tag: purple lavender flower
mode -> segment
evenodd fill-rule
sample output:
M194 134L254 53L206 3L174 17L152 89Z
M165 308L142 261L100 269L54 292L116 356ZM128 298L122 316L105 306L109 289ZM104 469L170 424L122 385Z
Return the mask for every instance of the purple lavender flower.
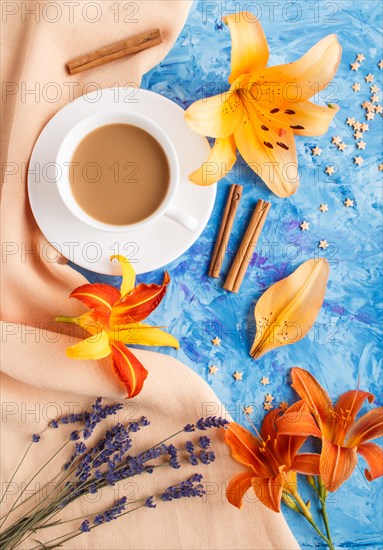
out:
M201 452L199 457L201 462L206 465L211 464L209 463L214 462L215 458L215 456L214 452L210 451L211 452L204 451L202 452Z
M50 423L50 425L49 423L50 427L57 429L59 425L57 420L53 419Z
M154 496L150 496L152 497L147 498L144 504L145 507L154 508L156 508L156 504L153 501Z
M203 436L199 438L199 446L203 449L208 449L210 445L210 440L207 436Z
M193 497L201 497L206 494L202 484L199 483L202 479L202 475L198 474L194 474L193 476L177 485L168 487L160 497L164 501L170 501L174 499L178 499L186 497L188 498Z
M87 519L83 521L80 526L80 531L83 532L88 532L90 531L90 527L89 520Z
M190 454L192 454L194 451L194 446L192 442L191 441L187 441L185 445L185 450Z
M196 430L196 429L205 431L204 430L212 428L217 428L224 427L229 422L222 417L210 416L206 418L201 418L194 424L188 424L184 426L183 431L188 432L192 432Z
M41 437L39 434L33 434L31 440L32 438L32 442L37 443L40 441Z

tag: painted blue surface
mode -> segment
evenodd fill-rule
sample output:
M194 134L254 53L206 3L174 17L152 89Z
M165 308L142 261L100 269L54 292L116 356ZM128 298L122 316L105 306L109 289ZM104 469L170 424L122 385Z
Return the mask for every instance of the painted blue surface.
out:
M300 189L289 199L279 199L271 194L262 182L239 161L227 178L220 183L214 212L206 229L195 245L179 259L168 266L172 281L166 299L149 320L167 326L181 340L181 348L178 352L161 350L177 357L206 379L237 420L246 423L240 412L242 406L252 404L257 423L263 416L262 404L265 393L270 391L278 404L282 400L291 401L293 394L287 384L289 369L296 364L310 370L335 398L344 391L355 388L359 379L361 388L370 390L376 397L375 405L382 405L381 332L382 278L381 175L377 164L383 162L381 147L382 117L377 114L363 137L367 147L363 152L356 149L353 131L345 122L348 115L365 122L364 112L359 105L371 95L364 76L370 72L375 75L374 83L382 90L382 74L377 65L381 57L382 6L380 2L343 0L335 2L199 2L194 4L182 33L166 59L143 78L143 86L168 97L184 107L202 96L207 86L210 94L225 90L229 71L230 39L228 29L220 23L220 14L248 7L261 18L270 46L270 65L294 60L325 35L336 32L343 47L343 58L334 84L321 94L323 101L338 103L341 108L327 135L317 138L297 138L298 157L302 171ZM304 261L319 255L330 259L331 273L324 305L312 331L299 343L270 352L256 363L248 356L254 332L253 308L257 300L265 289L290 273ZM363 476L364 463L361 458L353 477L328 500L334 541L342 548L381 548L383 544L382 480L369 484ZM272 208L250 269L238 295L224 292L221 287L232 258L254 204L258 198L271 200ZM244 183L244 194L220 280L209 279L206 274L219 220L229 185L234 182ZM288 510L285 514L302 548L321 547L317 537L301 518ZM343 154L331 143L331 136L339 134L349 146ZM364 53L366 58L357 72L349 71L357 53ZM163 270L139 277L142 282L159 281ZM118 280L85 273L91 281L118 282ZM324 252L318 248L319 239L326 239L332 245ZM323 172L326 165L334 165L337 169L332 178ZM310 149L316 145L324 150L320 157L312 157ZM365 159L362 167L354 166L352 158L359 154ZM298 225L304 220L310 221L310 231L302 232ZM237 370L243 373L243 381L235 382L231 375ZM223 340L221 346L213 347L210 340L217 335ZM208 374L208 367L213 363L220 369L214 376ZM259 382L263 375L270 377L271 385L264 387ZM344 208L343 201L348 197L355 201L354 207ZM329 212L320 214L319 203L328 203ZM361 83L361 91L355 94L350 87L355 82Z

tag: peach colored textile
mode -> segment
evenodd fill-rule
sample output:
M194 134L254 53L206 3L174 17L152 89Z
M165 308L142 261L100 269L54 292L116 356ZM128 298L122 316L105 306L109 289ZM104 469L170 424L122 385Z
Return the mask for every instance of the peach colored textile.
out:
M107 360L96 362L74 362L65 357L64 348L75 339L73 335L63 333L52 321L56 314L68 311L67 294L85 280L65 264L65 259L50 263L49 247L37 227L29 208L25 182L25 170L35 141L40 131L57 110L86 91L91 82L103 87L131 82L140 83L141 76L165 56L181 29L190 8L190 2L183 0L128 2L52 2L38 1L4 2L2 37L2 77L4 95L2 105L2 153L3 179L1 212L3 252L2 261L2 368L1 377L2 423L1 433L3 482L9 478L32 433L39 431L50 417L81 408L99 394L112 399L122 399L125 393L117 380L109 375ZM244 509L239 512L225 501L225 484L241 467L231 459L219 435L213 441L218 460L204 471L208 494L205 500L163 503L155 510L143 509L66 543L66 548L119 549L281 549L298 547L282 516L268 511L249 494ZM209 412L225 414L222 405L207 384L186 366L174 359L151 352L138 351L138 355L150 372L142 394L127 403L120 420L145 415L153 421L137 440L137 449L158 441L184 425ZM160 27L165 42L159 47L73 77L67 75L63 64L77 55L154 26ZM110 504L117 495L148 495L184 478L194 470L186 467L178 471L169 469L158 475L134 479L116 491L104 491L100 501L92 504L84 500L73 505L67 517L75 517ZM50 450L56 449L68 434L65 428L47 434L31 452L10 492L17 491L21 481L29 478ZM60 529L47 529L41 536L45 541L78 527L77 522ZM33 484L50 479L57 470L50 465ZM50 82L63 93L52 102L53 87L49 89ZM8 508L14 496L8 495L3 511ZM26 541L21 548L32 548L34 541ZM71 302L71 311L75 314L76 304ZM62 6L61 16L56 5Z

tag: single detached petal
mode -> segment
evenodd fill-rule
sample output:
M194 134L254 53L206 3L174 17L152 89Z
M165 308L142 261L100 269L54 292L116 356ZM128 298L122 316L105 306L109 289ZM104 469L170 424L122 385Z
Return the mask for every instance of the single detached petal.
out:
M166 271L162 285L154 284L140 284L128 293L122 301L113 307L110 319L110 327L118 325L128 324L141 321L147 317L150 313L156 309L162 300L166 292L168 283L170 282L170 277Z
M363 404L366 399L371 403L374 399L374 395L368 392L357 390L353 390L346 392L340 396L334 408L335 415L334 418L334 436L333 441L336 443L343 444L348 431L354 422L357 415Z
M220 138L228 138L236 129L242 121L243 113L243 104L235 90L230 89L228 92L207 98L204 98L192 104L185 112L185 119L191 130L198 134L211 137Z
M120 327L116 326L110 333L112 339L128 344L134 345L157 346L169 346L178 349L179 347L179 343L177 339L170 334L156 327L140 323L134 323L129 325Z
M282 472L275 476L266 478L254 477L252 479L252 485L256 495L263 504L270 509L276 512L280 512L280 508L283 486L284 488L285 477L285 473Z
M311 412L313 413L322 432L328 439L331 439L332 434L336 427L337 420L334 411L334 407L328 394L313 376L307 370L297 367L293 367L291 372L292 382L292 386L298 394L307 404ZM313 433L312 435L317 435Z
M268 86L274 96L292 102L298 102L310 98L326 87L335 75L341 59L342 49L337 39L336 35L332 34L322 39L297 61L291 63L269 67L258 73L254 76L254 80L261 86Z
M242 464L252 468L256 473L256 475L267 477L272 471L265 458L259 450L260 445L260 441L251 434L248 430L236 423L231 422L225 432L225 441L231 449L231 454L234 459Z
M103 331L93 335L66 349L66 354L69 358L87 360L97 360L108 356L111 352L107 332Z
M360 445L366 442L377 438L383 435L383 407L378 407L368 412L364 415L353 425L349 431L347 439L347 446L351 447Z
M322 305L325 293L329 271L329 263L323 259L306 261L288 277L274 284L261 296L256 305L254 313L257 325L255 339L250 352L253 358L258 359L267 352L278 347L291 344L300 340L306 335L314 323Z
M121 255L112 255L110 259L111 261L117 259L120 264L122 268L122 274L121 295L122 298L134 288L135 282L135 272L131 264L127 258Z
M75 289L70 295L71 298L75 298L92 310L92 315L93 319L100 322L106 327L108 326L110 314L113 306L121 297L119 290L110 285L101 283L95 284L85 284Z
M350 448L344 447L337 445L326 439L322 439L322 448L320 462L320 472L324 485L328 491L333 492L339 489L342 484L350 477L356 466L357 460L356 447Z
M235 143L241 155L249 166L265 183L273 193L280 197L286 197L292 195L298 189L299 179L296 146L292 130L283 129L283 133L268 123L266 118L262 117L255 103L245 102L245 112L242 122L234 134Z
M379 446L374 443L365 443L358 446L357 451L366 461L370 469L365 469L365 475L368 481L372 481L377 478L383 476L383 449Z
M252 479L254 475L254 472L244 472L236 475L231 479L227 487L226 494L227 499L229 503L241 509L243 505L243 498L248 489L252 486Z
M110 345L111 349L114 369L119 378L126 388L129 399L135 396L141 391L144 382L148 374L148 372L141 363L125 345L121 342L111 341Z
M266 67L269 56L269 51L267 41L262 27L258 19L252 14L246 11L228 15L223 18L224 23L228 25L230 30L232 46L231 51L231 74L228 81L231 83L242 74L257 71Z
M302 474L309 475L319 475L320 471L320 455L315 453L301 453L296 455L292 463L292 469L297 472Z
M216 140L214 145L208 158L199 168L189 175L189 180L198 185L210 185L222 179L229 172L236 162L236 147L234 137L230 136L231 137Z

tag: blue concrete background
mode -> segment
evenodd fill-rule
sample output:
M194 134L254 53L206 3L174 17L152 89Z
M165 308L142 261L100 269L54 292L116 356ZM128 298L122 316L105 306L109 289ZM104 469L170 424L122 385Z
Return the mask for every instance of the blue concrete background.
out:
M377 165L383 162L381 146L382 118L378 113L363 136L366 146L364 151L356 148L353 130L345 124L348 116L366 123L361 103L371 96L370 88L363 78L370 72L375 76L374 82L382 90L382 72L377 65L382 57L382 3L372 0L359 1L345 0L333 2L194 2L184 29L166 59L143 78L143 87L164 95L185 108L208 90L211 95L226 90L230 65L230 34L220 20L222 14L247 8L261 19L270 47L270 65L295 60L326 34L336 33L343 48L342 62L333 84L320 94L322 101L338 103L341 108L327 135L317 138L297 137L298 157L302 172L300 188L294 196L283 200L273 196L262 182L239 161L232 172L219 185L216 203L210 222L200 238L188 252L167 267L172 279L165 301L150 318L151 323L165 325L182 342L180 351L160 350L177 357L192 368L209 383L237 420L246 424L240 407L253 404L254 420L259 423L264 413L262 406L265 392L273 393L276 402L293 400L293 393L287 384L290 367L298 365L311 371L334 398L357 385L376 394L374 406L382 405L381 309L382 301L382 216L381 174ZM299 343L272 351L256 362L250 358L249 351L255 328L253 314L255 302L268 286L289 274L304 261L321 255L330 261L331 271L325 301L314 328ZM362 476L366 464L361 458L352 478L328 500L334 542L338 548L383 548L382 484L380 479L371 484ZM238 295L224 292L221 287L251 211L258 198L271 200L272 207L250 269ZM244 184L244 192L220 280L209 279L206 274L219 222L229 185L235 182ZM303 548L321 547L321 542L305 521L289 510L285 510L289 524ZM89 280L119 284L119 280L82 271ZM348 146L343 153L330 143L332 135L340 135ZM357 53L363 53L366 58L357 72L349 71ZM163 270L139 277L140 282L160 281ZM313 157L310 149L317 145L324 151L320 157ZM331 178L323 172L327 165L336 166L336 171ZM321 238L331 243L326 252L317 247ZM361 167L353 165L353 157L360 154L365 162ZM304 219L310 223L310 230L302 232L298 226ZM211 341L216 335L223 339L220 347L212 346ZM243 380L236 382L231 375L237 370L243 373ZM323 214L317 209L322 202L328 204L330 210ZM347 197L354 200L354 207L346 208L342 203ZM265 387L260 384L261 376L269 376L271 384ZM214 363L219 369L216 375L209 375L208 367ZM360 83L361 91L355 94L351 88L354 82ZM313 496L305 489L306 498Z

